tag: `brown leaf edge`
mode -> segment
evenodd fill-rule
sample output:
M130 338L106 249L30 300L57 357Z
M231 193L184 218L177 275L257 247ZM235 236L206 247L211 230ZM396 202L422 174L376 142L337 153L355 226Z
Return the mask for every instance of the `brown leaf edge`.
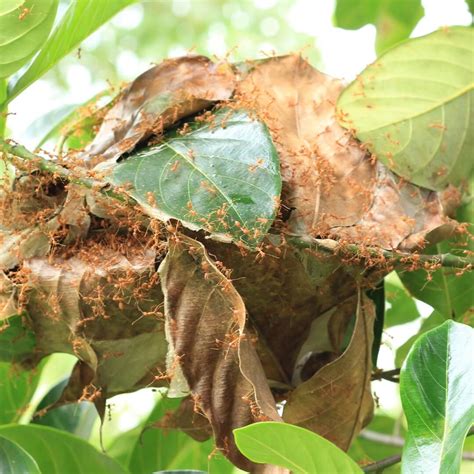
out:
M182 235L176 235L170 239L168 253L159 270L164 296L164 303L168 342L172 356L168 361L168 372L172 381L182 373L192 395L195 410L202 413L209 421L212 427L217 448L239 468L249 470L256 467L238 451L231 430L254 422L267 420L282 421L279 416L261 364L253 344L245 330L246 310L242 299L229 279L225 276L208 255L204 246L193 239Z
M300 385L292 392L284 409L283 416L284 421L312 430L334 443L347 452L352 441L366 424L370 421L373 413L373 402L370 385L372 364L371 359L371 353L375 312L373 303L359 287L357 299L355 327L349 345L340 357L320 369L308 380ZM351 317L351 307L342 302L341 307L346 311L350 311L345 315Z

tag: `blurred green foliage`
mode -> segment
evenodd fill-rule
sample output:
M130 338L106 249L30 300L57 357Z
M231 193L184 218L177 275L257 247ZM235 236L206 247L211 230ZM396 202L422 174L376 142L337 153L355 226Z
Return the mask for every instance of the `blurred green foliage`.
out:
M188 52L221 57L229 53L232 60L240 60L266 56L273 50L279 54L302 50L314 65L319 62L319 55L314 45L314 37L307 34L295 32L287 18L294 2L290 0L210 0L202 1L180 0L140 1L129 7L102 28L97 34L85 41L79 50L66 58L47 76L59 86L68 89L65 73L71 65L79 63L94 74L94 79L101 79L116 83L122 80L130 80L138 73L170 56L180 56ZM67 8L68 1L62 0L61 9Z

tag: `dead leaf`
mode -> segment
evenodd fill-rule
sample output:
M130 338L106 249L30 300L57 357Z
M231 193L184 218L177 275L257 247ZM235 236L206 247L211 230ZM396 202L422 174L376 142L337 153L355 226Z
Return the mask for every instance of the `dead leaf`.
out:
M164 322L160 309L163 299L155 267L155 251L139 248L131 249L127 256L103 247L101 253L97 254L97 249L89 247L90 258L86 258L89 250L82 248L82 258L75 257L67 258L33 259L25 261L21 271L26 281L27 292L24 307L30 319L37 338L37 359L54 352L63 352L76 355L79 359L77 380L89 380L89 384L108 396L133 390L149 385L165 385L167 381L154 376L165 370L165 360L167 345L164 334ZM79 396L78 389L73 389L74 394ZM83 386L81 390L92 388Z
M319 370L308 380L300 385L291 393L285 406L283 415L284 421L304 427L313 431L330 440L342 449L347 451L352 441L364 426L369 422L373 412L373 403L370 386L371 374L371 352L373 337L373 326L375 315L373 303L360 291L358 300L355 325L353 335L347 348L342 355ZM351 315L352 307L343 304L345 313L344 319Z
M410 249L419 244L421 239L436 228L450 223L436 193L429 193L415 186L400 182L380 164L375 164L358 141L351 136L349 132L338 125L335 115L335 104L343 86L342 82L319 72L299 56L294 55L273 58L256 65L236 88L237 105L253 109L268 126L280 156L283 185L282 201L284 209L292 210L289 220L285 223L284 231L299 236L342 238L361 244L374 245L386 248Z
M132 149L140 142L153 135L161 135L164 129L186 116L198 112L215 101L228 100L233 92L235 84L233 71L227 63L214 63L204 56L186 56L179 58L166 60L142 74L129 85L122 96L106 115L99 131L92 143L87 147L82 157L91 167L108 160L112 163L123 154Z
M232 430L258 420L280 420L260 362L245 327L246 313L244 303L229 279L224 276L209 257L203 245L193 239L181 235L170 241L168 254L160 267L165 303L168 341L175 357L169 368L171 378L178 366L190 388L197 410L201 410L212 426L217 447L238 467L249 470L253 465L240 454L234 443Z

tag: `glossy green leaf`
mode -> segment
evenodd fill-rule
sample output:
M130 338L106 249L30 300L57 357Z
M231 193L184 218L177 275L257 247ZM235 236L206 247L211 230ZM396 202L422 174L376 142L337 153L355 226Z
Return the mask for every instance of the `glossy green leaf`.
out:
M376 45L377 54L380 54L393 45L409 37L411 32L425 13L420 0L359 0L355 2L352 0L337 0L334 19L336 26L343 28L352 30L360 28L367 24L372 24L377 28Z
M58 0L2 0L0 7L0 79L12 74L22 67L42 46L50 33L56 14Z
M47 427L35 425L5 425L0 427L0 436L4 437L17 443L35 459L41 472L49 474L111 474L125 474L125 470L115 461L100 452L87 442L68 433Z
M454 27L443 29L429 35L407 41L392 49L363 71L359 77L345 89L339 98L337 106L340 124L354 130L357 138L366 143L372 153L397 174L409 181L429 189L440 190L450 183L457 185L468 177L474 165L474 107L469 105L474 96L474 29L465 27Z
M361 469L349 456L336 446L324 438L306 429L285 423L271 422L259 422L234 430L235 439L238 449L251 460L257 463L266 463L288 468L294 473L325 474L329 472L340 473L362 473Z
M402 473L454 474L459 472L464 439L474 420L474 407L472 393L472 382L474 378L474 369L471 358L468 354L474 343L474 329L467 326L450 320L420 337L412 348L401 372L400 381L401 399L408 425L408 432L402 458Z
M44 415L35 417L31 421L32 423L55 428L68 432L84 439L88 440L94 425L98 418L97 411L93 403L85 401L77 403L64 405L47 411ZM58 400L69 380L69 376L52 387L39 404L36 410L39 412L48 407Z
M28 357L33 355L36 339L33 331L25 326L23 323L23 317L18 315L7 318L7 319L0 322L0 362L19 362Z
M3 474L42 474L38 466L34 459L20 446L16 443L6 438L0 436L0 472Z
M80 43L118 12L137 0L119 0L107 1L85 0L73 0L69 5L68 9L42 48L40 52L27 70L15 83L11 84L8 100L11 100L40 77L51 68L67 54L80 45ZM43 0L36 2L41 4Z
M281 187L278 157L266 126L260 122L252 119L244 111L234 112L223 110L215 114L214 123L199 126L184 136L174 135L159 145L130 156L114 166L108 179L115 185L126 185L127 192L152 216L164 220L171 218L179 219L186 227L196 230L202 229L227 240L240 241L249 246L257 245L267 232L276 214Z
M395 359L395 367L401 367L405 360L411 348L417 339L423 334L439 326L447 320L440 314L436 311L434 311L428 318L424 320L417 334L411 337L402 345L397 349Z

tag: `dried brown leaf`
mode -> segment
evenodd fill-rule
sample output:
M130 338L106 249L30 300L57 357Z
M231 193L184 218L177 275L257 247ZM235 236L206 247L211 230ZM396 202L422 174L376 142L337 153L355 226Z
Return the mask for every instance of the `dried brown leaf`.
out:
M203 245L189 237L179 236L179 240L171 239L168 254L160 267L165 303L165 314L167 321L167 336L175 359L170 361L169 370L171 378L175 375L176 368L180 369L188 385L196 406L208 419L213 429L217 447L238 467L249 470L253 465L240 454L235 445L232 430L258 420L278 420L279 417L260 362L245 327L246 313L244 303L229 279L224 276L209 257Z
M324 236L388 248L414 248L430 231L449 223L437 193L430 193L415 186L400 182L382 165L375 165L359 142L337 123L335 115L335 104L343 86L342 82L320 73L298 55L273 58L256 65L238 86L236 92L239 104L254 110L268 125L280 156L283 185L283 209L292 209L291 215L285 226L287 232L294 235L318 237Z
M371 371L371 352L373 337L373 326L375 315L373 303L360 291L357 307L355 327L350 343L342 355L319 370L308 380L297 387L290 395L284 409L283 418L287 422L301 426L311 430L332 441L342 449L347 450L352 441L371 418L373 410L373 402L370 389ZM343 303L340 309L346 312L344 319L351 315L354 308Z
M204 56L188 56L179 58L166 60L142 74L129 85L122 96L107 114L97 135L85 151L83 158L92 166L107 160L113 162L123 154L132 149L140 142L153 135L160 135L165 128L182 118L203 109L215 101L228 100L233 92L235 83L233 71L227 63L214 63Z
M126 256L109 249L103 249L101 254L92 254L89 261L76 257L66 259L58 257L47 260L38 258L25 261L21 272L26 281L27 292L24 296L23 306L30 318L37 340L37 359L58 351L76 355L80 359L78 380L84 380L84 363L93 372L93 378L88 371L90 387L81 387L88 390L94 388L109 396L133 390L149 385L165 385L167 381L154 377L164 370L167 347L162 316L159 310L163 297L155 269L155 251L136 249ZM77 384L77 380L71 380L71 384ZM79 395L77 387L73 392Z

